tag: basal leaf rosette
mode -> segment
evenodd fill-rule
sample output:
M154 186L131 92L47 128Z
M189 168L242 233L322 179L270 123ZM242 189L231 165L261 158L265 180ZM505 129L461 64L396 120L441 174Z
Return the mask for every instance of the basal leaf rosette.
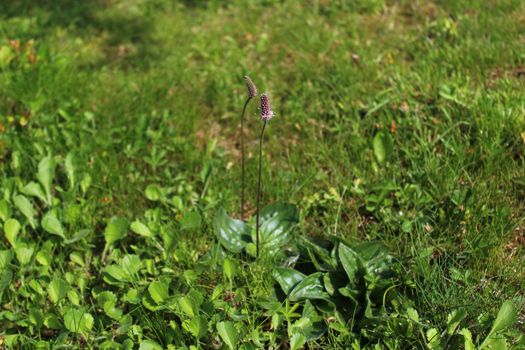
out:
M291 242L292 235L295 228L299 221L299 211L297 207L291 204L285 203L274 203L263 208L260 213L260 248L262 256L270 256L274 255L280 251ZM214 222L214 232L221 246L231 253L239 253L244 251L251 255L255 255L256 230L250 223L254 221L252 219L249 223L229 217L225 210L221 208L216 214Z
M367 242L356 245L351 245L337 237L330 237L329 239L309 238L300 238L297 243L297 249L300 255L296 260L295 266L276 267L272 274L282 295L291 302L303 302L307 300L317 307L319 311L332 315L336 313L346 318L355 317L361 320L374 318L380 315L388 305L390 300L398 294L394 291L400 280L392 257L385 246L378 242Z

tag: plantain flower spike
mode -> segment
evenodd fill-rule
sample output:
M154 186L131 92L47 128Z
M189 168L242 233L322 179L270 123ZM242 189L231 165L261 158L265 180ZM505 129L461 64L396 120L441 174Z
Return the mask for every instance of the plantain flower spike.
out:
M263 94L262 94L260 98L261 102L261 117L264 121L268 121L272 118L274 114L271 108L270 102L267 94L265 93Z
M257 93L257 89L255 85L251 79L247 76L244 76L244 80L248 91L248 96L249 98L253 98L256 97Z

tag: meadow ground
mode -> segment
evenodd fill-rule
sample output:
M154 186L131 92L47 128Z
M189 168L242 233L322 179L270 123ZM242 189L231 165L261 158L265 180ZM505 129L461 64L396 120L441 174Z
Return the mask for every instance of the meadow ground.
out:
M110 0L84 1L52 0L13 0L0 2L0 167L2 175L0 209L0 349L159 349L200 348L447 349L524 349L525 233L525 119L525 3L520 0L429 1L389 0L226 1ZM250 242L237 249L216 238L223 225L234 234L249 227L226 216L239 217L239 115L246 96L243 75L248 74L262 92L269 92L276 116L269 123L265 139L262 204L286 202L295 206L274 206L277 227L285 227L287 235L275 251L255 260ZM255 101L247 111L247 217L255 213L258 132L262 126Z

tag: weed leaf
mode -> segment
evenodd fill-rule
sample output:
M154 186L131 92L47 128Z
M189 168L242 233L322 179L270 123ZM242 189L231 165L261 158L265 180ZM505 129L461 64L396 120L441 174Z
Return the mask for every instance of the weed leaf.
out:
M38 168L37 178L43 187L46 195L46 201L49 206L51 204L52 196L51 190L52 185L55 175L56 162L54 160L51 156L44 157L39 163Z
M216 326L218 332L221 338L227 345L230 349L237 349L238 335L237 331L233 322L229 321L224 321L226 322L218 322Z
M33 206L30 200L26 197L22 195L18 195L13 198L13 201L15 205L20 211L25 216L32 228L36 228L36 211Z
M284 293L288 295L293 288L300 282L305 279L306 276L300 272L291 268L284 268L278 267L274 269L272 274L274 278L279 284Z
M43 218L41 224L43 229L47 232L58 236L62 238L62 239L66 239L65 235L64 230L61 223L58 219L56 215L56 211L54 210L50 210Z
M289 242L290 234L295 226L299 221L299 211L294 205L283 203L275 203L262 208L260 215L260 242L261 252L264 254L271 255L278 251L283 246ZM254 242L256 237L251 237Z
M249 241L249 236L250 228L243 221L230 218L222 207L218 211L215 217L214 224L214 230L217 237L222 246L232 253L239 253L244 249Z
M92 329L94 322L93 316L86 312L85 308L76 309L72 308L67 308L64 314L64 324L67 329L71 332L76 333L86 334Z
M346 245L341 243L338 249L339 258L344 269L351 283L355 283L358 277L358 273L360 269L360 261L359 257L355 251Z
M297 301L309 299L324 299L328 300L329 296L325 290L322 283L322 279L323 273L317 272L306 277L296 285L288 295L290 301L296 302Z
M374 154L377 159L379 163L384 163L388 158L393 151L394 144L391 136L388 132L380 131L374 136L373 142L373 146Z
M5 231L6 238L11 245L11 246L15 247L18 234L21 228L21 226L17 219L8 219L4 224L4 233Z
M121 239L126 235L128 227L128 222L125 218L119 217L112 217L109 221L107 225L105 230L104 235L106 242L106 247L110 246L117 241Z

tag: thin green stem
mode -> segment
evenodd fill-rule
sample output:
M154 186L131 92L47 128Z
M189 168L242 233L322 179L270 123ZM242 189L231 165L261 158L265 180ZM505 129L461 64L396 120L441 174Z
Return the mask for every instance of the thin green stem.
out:
M241 116L241 183L240 206L240 210L241 220L245 219L244 218L244 203L245 183L245 157L244 134L244 115L247 107L252 97L248 97L244 105Z
M260 239L259 234L259 221L260 213L259 215L260 207L260 200L262 184L262 152L264 132L266 127L267 121L265 120L261 131L259 147L259 156L258 179L258 185L256 205L257 206L256 219L256 257L259 257L259 243Z

